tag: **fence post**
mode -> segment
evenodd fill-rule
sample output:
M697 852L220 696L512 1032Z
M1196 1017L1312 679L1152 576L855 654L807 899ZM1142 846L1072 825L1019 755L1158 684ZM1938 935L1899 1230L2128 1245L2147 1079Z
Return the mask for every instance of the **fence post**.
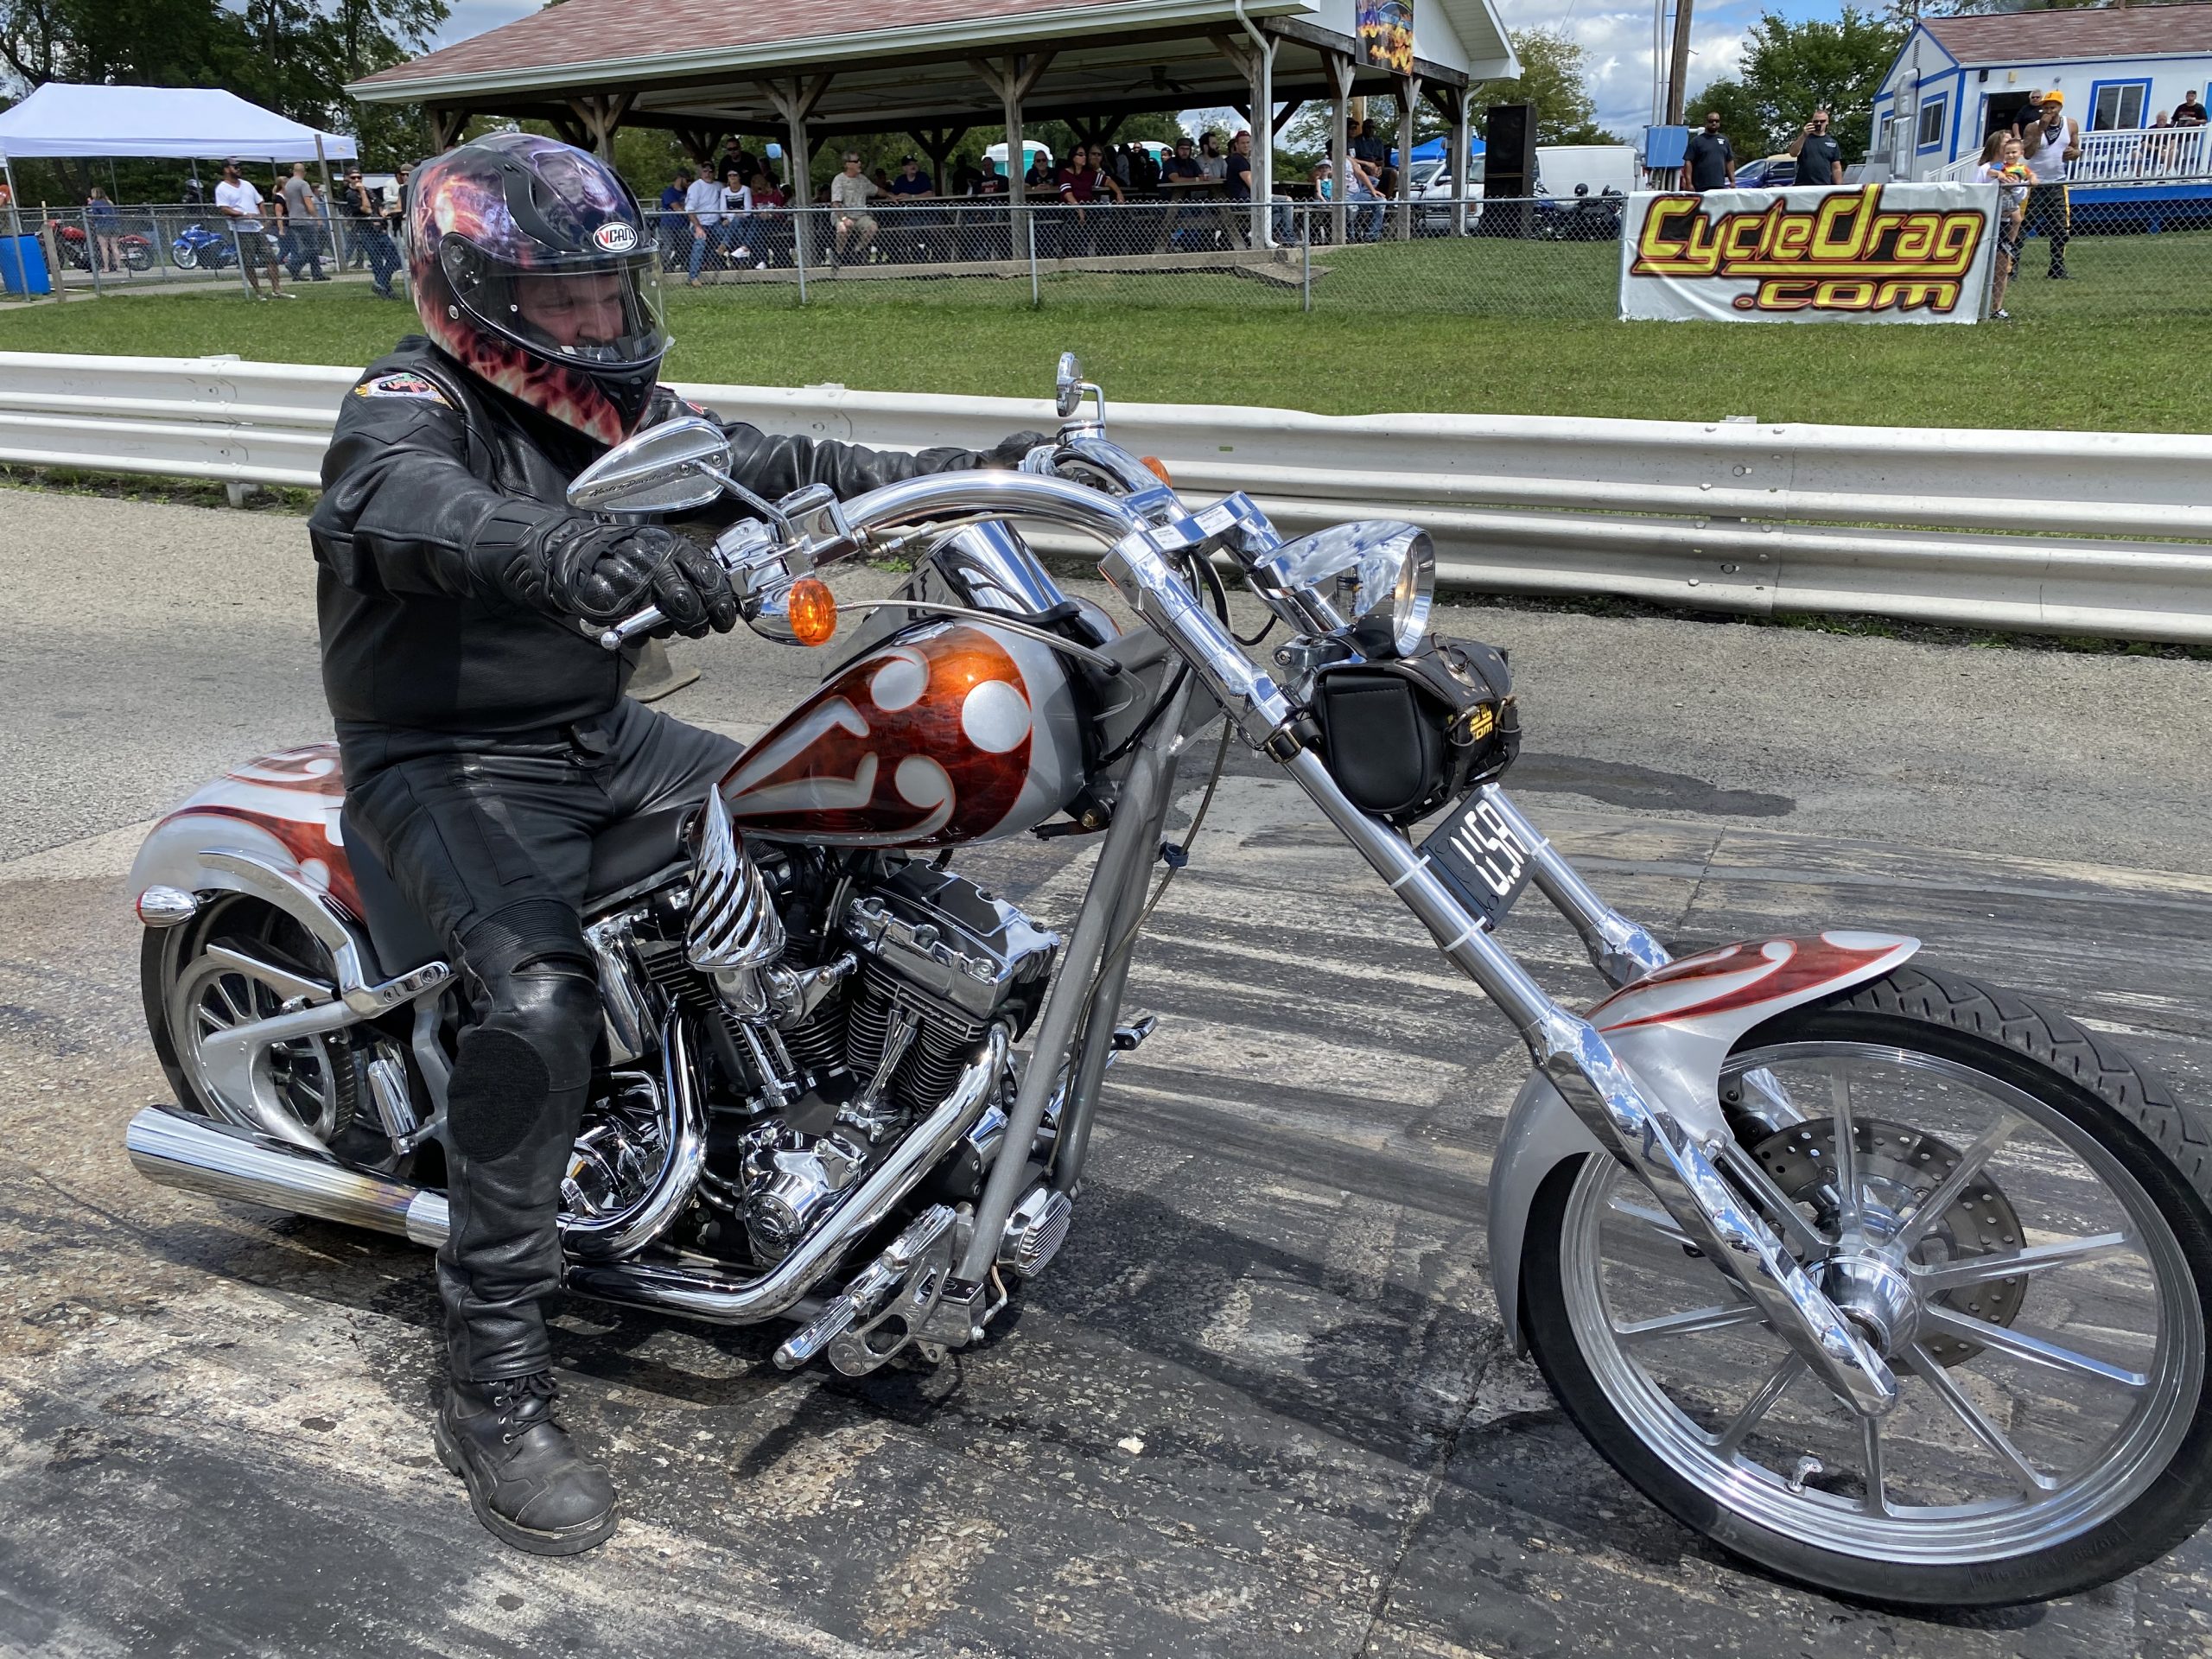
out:
M255 280L248 276L237 218L226 214L224 219L232 235L242 289L250 300L257 296L257 289Z
M88 213L80 213L80 222L85 232L85 246L96 296L100 296L104 291L101 278L101 253L93 233Z
M809 210L805 206L794 206L793 210L793 243L794 264L798 280L798 304L803 308L808 304L807 286L806 249L809 230L807 216Z
M1034 209L1025 207L1023 210L1027 232L1028 264L1031 283L1033 308L1041 308L1041 295L1037 259Z
M1312 215L1310 212L1301 212L1300 215L1301 264L1301 309L1309 314L1313 309L1311 241Z

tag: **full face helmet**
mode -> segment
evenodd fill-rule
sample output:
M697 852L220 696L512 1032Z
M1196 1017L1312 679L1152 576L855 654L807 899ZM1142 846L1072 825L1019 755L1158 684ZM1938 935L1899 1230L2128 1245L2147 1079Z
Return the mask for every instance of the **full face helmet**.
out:
M426 333L444 352L491 385L601 442L612 445L631 433L645 408L670 341L662 316L656 251L635 199L611 167L587 151L534 134L505 133L474 140L423 164L410 180L410 281Z

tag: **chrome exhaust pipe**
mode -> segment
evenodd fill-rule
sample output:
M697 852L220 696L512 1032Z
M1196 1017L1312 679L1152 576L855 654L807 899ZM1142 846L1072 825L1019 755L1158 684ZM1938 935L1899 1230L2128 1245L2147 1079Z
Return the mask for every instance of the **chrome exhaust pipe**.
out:
M380 1231L435 1248L445 1241L449 1227L444 1194L341 1166L275 1138L185 1112L173 1104L147 1106L130 1121L125 1147L132 1165L142 1176L159 1185Z
M632 1262L570 1262L566 1276L569 1288L591 1298L727 1324L752 1324L790 1313L836 1264L849 1242L879 1224L966 1134L988 1103L1006 1063L1009 1042L1004 1027L996 1026L943 1102L780 1264L751 1280L709 1268ZM193 1115L170 1104L142 1109L127 1128L126 1148L134 1169L156 1184L379 1231L434 1248L444 1243L450 1224L444 1194L350 1168L252 1131Z
M737 1325L757 1323L789 1313L836 1264L849 1243L880 1224L963 1136L989 1100L1005 1064L1009 1042L1004 1027L993 1026L982 1049L958 1077L944 1100L784 1261L764 1274L748 1280L713 1268L634 1262L570 1263L566 1278L570 1289L596 1300L682 1313L709 1322Z

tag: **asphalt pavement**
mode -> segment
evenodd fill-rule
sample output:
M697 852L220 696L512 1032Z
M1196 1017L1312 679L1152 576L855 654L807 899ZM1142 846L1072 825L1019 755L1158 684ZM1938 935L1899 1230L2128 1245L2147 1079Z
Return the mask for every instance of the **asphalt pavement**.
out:
M394 1241L149 1186L121 1155L123 1123L163 1088L138 1014L137 934L122 877L145 823L222 766L322 733L308 552L296 517L0 492L10 601L0 620L0 1650L51 1653L1529 1655L2161 1656L2212 1652L2212 1543L2088 1596L2006 1613L1926 1620L1852 1607L1740 1569L1649 1507L1589 1450L1503 1338L1485 1276L1483 1177L1525 1057L1503 1021L1459 984L1287 784L1237 764L1140 958L1130 1001L1163 1014L1160 1034L1114 1075L1072 1239L1002 1334L932 1371L782 1376L767 1361L777 1338L573 1303L559 1325L568 1416L613 1462L627 1507L615 1541L578 1561L535 1561L490 1541L429 1451L436 1306L429 1255ZM1729 937L1849 923L1919 933L1934 960L2053 997L2168 1072L2184 1097L2212 1106L2209 664L1841 637L1726 622L1457 611L1446 628L1510 647L1529 734L1515 793L1605 891L1669 936ZM743 736L809 683L809 658L743 637L677 647L704 677L662 706ZM968 861L1048 921L1065 923L1085 875L1079 848L1022 842ZM1596 990L1569 935L1530 898L1505 935L1555 995Z

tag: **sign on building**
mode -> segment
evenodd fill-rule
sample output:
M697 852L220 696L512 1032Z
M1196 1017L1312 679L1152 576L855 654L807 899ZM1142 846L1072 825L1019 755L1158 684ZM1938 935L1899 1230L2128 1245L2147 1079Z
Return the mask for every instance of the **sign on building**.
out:
M1400 75L1410 75L1414 70L1414 0L1357 0L1356 23L1360 61L1366 66L1384 68Z
M1971 322L1980 320L1995 253L1996 186L1931 183L1649 194L1632 196L1622 239L1620 314L1623 319L1815 322Z

